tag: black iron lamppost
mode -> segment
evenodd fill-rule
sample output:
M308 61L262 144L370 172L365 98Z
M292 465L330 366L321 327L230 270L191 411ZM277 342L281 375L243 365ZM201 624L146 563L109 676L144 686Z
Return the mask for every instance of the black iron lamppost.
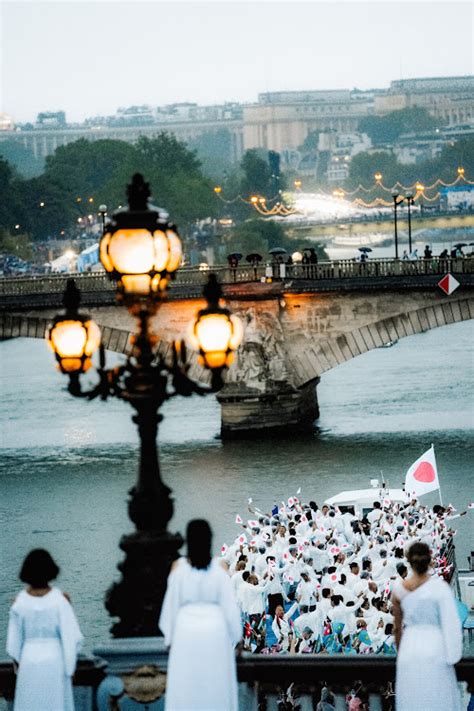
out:
M408 229L409 251L410 256L412 252L412 240L411 217L411 208L415 203L413 193L407 193L404 199L407 201L408 215Z
M112 616L120 618L110 630L115 637L145 637L158 635L158 621L170 566L182 544L181 535L168 532L167 526L173 514L171 491L161 479L156 439L158 424L163 417L158 412L164 401L177 395L205 394L215 392L222 387L222 372L229 365L242 337L243 330L239 319L220 306L221 289L212 273L204 290L207 307L199 312L192 329L192 344L199 353L199 362L211 371L211 386L201 386L186 375L189 368L184 341L173 345L171 362L167 362L153 350L157 339L150 331L150 319L156 313L167 284L181 262L181 244L176 228L168 222L166 213L148 204L149 190L141 175L136 174L128 189L129 207L115 212L105 229L100 245L101 262L118 286L118 297L138 319L138 331L134 337L132 352L123 366L106 370L104 350L101 345L97 384L86 392L81 388L80 375L90 367L92 354L100 345L100 329L87 316L77 313L81 294L71 279L64 294L65 315L56 317L47 335L61 370L69 376L68 390L72 395L89 399L115 397L128 401L135 410L133 421L137 424L140 441L140 456L137 482L130 492L128 511L136 531L121 538L120 546L126 557L118 567L122 574L121 580L110 587L106 596L106 608Z
M393 191L392 195L394 207L394 230L395 252L395 259L399 259L398 248L398 225L397 210L398 206L405 202L403 197L399 199L399 191Z

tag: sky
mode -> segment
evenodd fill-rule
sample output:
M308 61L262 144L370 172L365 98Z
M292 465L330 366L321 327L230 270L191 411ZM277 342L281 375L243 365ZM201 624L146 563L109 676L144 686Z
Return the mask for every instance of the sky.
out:
M219 0L214 2L153 0L128 2L113 0L44 2L40 0L0 0L0 110L9 114L18 122L33 121L39 111L65 110L69 121L81 121L88 116L113 114L118 107L140 104L160 105L188 101L206 105L228 101L255 102L260 92L286 90L310 90L340 88L384 88L394 79L428 76L466 75L474 73L474 3L447 1L379 0L372 2L347 1Z

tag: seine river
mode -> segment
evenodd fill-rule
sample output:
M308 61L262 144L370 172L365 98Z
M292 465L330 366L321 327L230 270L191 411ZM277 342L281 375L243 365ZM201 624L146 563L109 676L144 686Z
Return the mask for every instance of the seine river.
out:
M401 484L407 467L434 442L445 503L452 502L459 511L474 498L473 449L473 361L474 323L468 322L448 326L403 340L389 348L374 350L325 374L318 389L321 417L313 436L265 441L222 443L219 439L219 408L214 398L176 399L164 408L165 419L160 431L162 475L174 491L177 506L171 528L182 531L190 517L207 516L214 527L216 551L223 541L231 542L238 533L234 521L236 513L245 515L248 496L264 510L302 488L302 498L320 501L344 489L364 487L382 471L392 486ZM102 603L105 590L116 575L115 567L122 556L117 544L122 533L132 529L126 514L126 493L134 481L137 461L135 431L127 404L113 401L88 403L70 398L44 342L22 339L0 343L1 436L0 507L0 659L3 654L8 608L18 588L17 574L23 555L32 547L47 547L63 568L59 584L72 595L89 650L107 636L110 623ZM463 568L474 536L474 510L456 522L458 560ZM436 496L431 494L427 501L436 503Z

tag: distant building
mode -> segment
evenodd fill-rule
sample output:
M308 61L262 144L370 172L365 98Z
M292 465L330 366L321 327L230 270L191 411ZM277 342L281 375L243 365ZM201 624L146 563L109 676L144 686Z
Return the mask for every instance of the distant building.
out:
M308 134L314 131L323 131L332 130L344 133L356 133L360 119L372 113L375 91L364 92L357 90L333 90L335 91L281 92L272 92L258 95L258 104L244 106L244 149L255 148L280 151L301 146Z
M375 97L374 106L375 113L382 115L393 111L416 106L426 109L432 116L449 125L469 124L474 123L474 76L459 76L459 77L425 78L392 81L388 91Z
M37 115L36 126L39 128L61 128L66 127L66 115L64 111L58 111L56 112L42 112Z

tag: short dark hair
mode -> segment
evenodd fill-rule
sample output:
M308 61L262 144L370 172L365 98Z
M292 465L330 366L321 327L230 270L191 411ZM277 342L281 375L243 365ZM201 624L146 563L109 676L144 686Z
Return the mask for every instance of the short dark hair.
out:
M24 560L19 575L20 580L34 588L42 588L47 587L48 583L59 575L60 569L57 565L48 551L44 549L34 549L28 553Z
M376 509L380 509L381 507L381 503L378 501L374 501L373 504L373 508Z
M407 554L407 560L414 571L419 574L423 574L427 571L431 561L431 555L429 547L425 543L419 542L415 542L410 547Z
M328 588L323 588L321 592L323 598L326 598L330 597L331 593L331 590Z

